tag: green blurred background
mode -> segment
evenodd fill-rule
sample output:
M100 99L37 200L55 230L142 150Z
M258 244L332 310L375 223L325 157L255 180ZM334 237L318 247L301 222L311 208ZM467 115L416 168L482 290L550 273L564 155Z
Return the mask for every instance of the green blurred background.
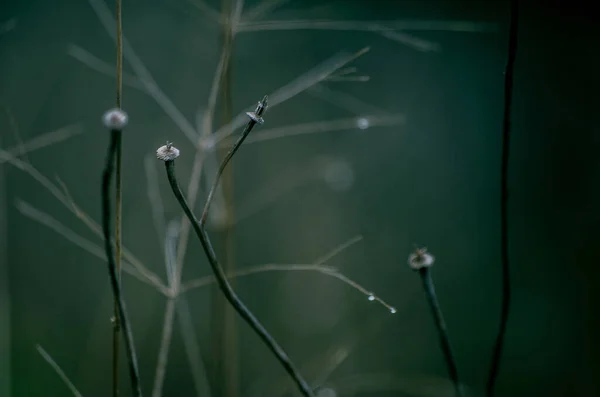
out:
M260 264L309 264L357 235L363 238L327 262L398 310L395 314L339 280L316 272L267 272L236 279L235 289L300 367L308 381L324 385L321 396L452 396L434 326L418 279L405 262L415 244L427 246L437 259L433 274L462 379L474 395L482 395L500 310L499 185L503 85L508 13L508 1L280 0L276 6L254 21L309 20L361 21L388 26L394 21L473 21L485 31L406 30L391 38L375 32L348 30L286 30L238 32L233 41L230 66L217 105L212 131L260 99L342 51L353 53L369 45L370 51L342 68L357 67L354 73L323 81L268 111L256 133L297 124L351 118L373 120L381 116L404 115L404 124L377 126L362 121L334 130L248 143L237 153L225 182L224 198L231 223L213 222L210 231L219 253L229 267L244 270ZM497 396L600 396L597 334L598 228L598 119L599 61L597 16L584 2L545 1L523 2L516 73L510 172L510 255L512 270L513 302L497 390ZM85 397L109 395L111 388L111 297L105 263L30 216L34 207L100 247L102 241L31 176L5 162L0 165L2 198L0 277L0 396L68 396L70 392L35 348L38 343L50 354ZM7 150L49 132L75 123L83 132L55 144L19 156L55 183L58 176L81 208L100 222L100 180L108 137L99 117L114 104L114 78L81 62L83 50L114 67L114 45L88 1L57 2L4 0L0 9L0 101L0 147ZM201 124L224 39L217 17L229 1L123 0L124 35L160 87L191 125ZM287 396L296 393L283 370L252 331L225 307L213 284L185 293L199 352L205 375L191 372L180 316L176 315L163 396L192 396L209 389L213 397ZM166 283L163 227L157 233L148 194L146 163L155 172L164 205L164 221L180 219L180 209L170 192L160 163L153 159L155 149L169 139L183 152L176 166L184 187L191 176L195 149L188 138L136 81L124 87L123 106L131 118L124 137L123 242L136 257ZM145 395L152 390L167 298L125 273L123 282L134 333ZM191 237L182 279L188 280L212 274L197 240ZM131 395L125 361L121 361L121 395ZM245 0L241 21L260 5L260 0ZM206 197L206 172L201 179L200 198ZM351 81L347 76L371 76L367 82ZM125 73L135 74L125 61Z

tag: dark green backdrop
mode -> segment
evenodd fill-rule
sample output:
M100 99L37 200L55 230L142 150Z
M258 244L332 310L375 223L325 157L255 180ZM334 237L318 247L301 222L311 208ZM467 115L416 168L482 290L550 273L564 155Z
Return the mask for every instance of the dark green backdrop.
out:
M408 30L405 34L439 45L439 51L422 51L374 33L339 30L294 30L239 33L234 42L230 84L234 114L340 51L355 52L368 45L372 50L352 63L369 82L327 81L268 111L263 129L372 114L404 114L403 125L340 130L252 143L242 148L233 162L234 210L239 219L231 238L238 270L265 263L311 263L356 234L364 238L328 263L396 307L396 315L338 280L317 273L279 272L258 274L239 279L235 288L291 355L311 382L326 378L325 385L343 396L451 395L436 334L418 278L405 263L415 244L427 246L437 259L433 274L463 381L479 396L485 383L500 310L499 183L503 81L508 10L507 1L307 1L285 1L261 20L344 20L348 21L459 20L482 22L494 29L476 33ZM593 291L598 281L598 102L600 60L597 44L598 29L591 7L558 0L523 4L516 74L510 170L510 252L513 288L513 301L497 396L598 396L597 293ZM112 303L105 263L19 211L17 204L26 202L98 245L102 242L43 187L20 169L1 163L4 216L1 231L0 394L18 397L66 397L70 392L36 350L37 343L49 352L85 397L110 394L110 321ZM84 133L23 156L53 182L57 176L67 185L73 199L98 222L100 218L100 179L108 136L99 120L104 111L114 105L114 79L79 62L67 52L74 44L112 65L115 47L87 1L56 2L4 0L0 9L0 22L6 27L0 36L0 140L3 150L69 124L80 123ZM220 28L193 1L123 0L124 34L163 91L193 125L199 108L204 110L221 48ZM187 185L195 152L188 139L147 94L125 85L122 103L131 119L124 138L124 244L165 281L162 243L155 234L143 160L169 138L182 150L177 172ZM124 286L138 349L144 392L151 393L166 299L151 288L126 275ZM281 368L247 326L238 322L237 352L239 375L238 396L281 396L293 390ZM214 352L216 340L213 285L186 294L211 389L218 390ZM164 386L164 396L196 395L177 321ZM191 238L183 277L187 280L211 273L197 241ZM157 169L167 222L181 213L169 190L159 162L150 162ZM225 250L224 232L211 228L220 251ZM226 114L220 101L214 125L218 128ZM123 364L122 395L130 395ZM323 92L346 96L326 102ZM260 2L247 0L244 12ZM218 0L206 2L218 11Z

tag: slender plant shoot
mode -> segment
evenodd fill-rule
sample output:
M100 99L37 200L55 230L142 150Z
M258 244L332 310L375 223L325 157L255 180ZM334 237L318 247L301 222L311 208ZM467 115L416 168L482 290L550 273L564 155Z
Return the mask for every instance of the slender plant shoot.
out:
M122 130L115 128L116 140L116 164L115 187L115 251L116 255L115 260L116 270L119 284L121 280L122 240ZM116 23L116 109L120 110L122 106L122 83L123 77L122 64L123 42L122 25L122 0L116 0L116 10L115 8ZM119 345L120 321L118 313L118 304L115 300L113 311L112 369L113 393L113 397L119 397Z
M203 247L220 289L225 297L238 313L250 326L264 342L294 381L302 395L308 397L314 397L314 392L299 372L287 354L237 295L232 288L222 267L218 260L202 221L198 220L190 208L180 188L176 177L174 160L178 157L180 152L170 142L157 150L157 158L164 161L169 182L175 196L192 226ZM255 112L248 112L250 120L241 136L225 158L219 169L212 191L217 184L220 174L255 124L262 123L261 115L267 107L267 98L265 97L259 103ZM211 196L209 195L203 214L205 219L209 207Z
M412 269L419 272L427 298L429 304L433 315L440 339L440 343L444 356L449 375L455 387L455 395L459 397L463 396L462 386L459 381L457 368L447 332L447 327L436 295L433 281L430 272L430 268L434 262L434 257L428 253L426 248L417 248L409 257L408 262Z
M517 49L518 35L518 19L519 5L517 0L510 0L510 19L507 62L506 61L504 88L504 105L502 137L501 172L500 180L501 188L501 246L502 286L502 297L500 323L496 340L493 350L486 390L487 397L493 396L503 348L510 307L511 294L508 243L508 171L510 144L511 117L514 75L514 67Z
M118 310L118 321L123 331L132 387L135 397L142 397L137 358L130 323L128 318L119 278L119 273L117 268L113 246L113 240L111 236L111 216L110 189L112 177L115 169L115 158L120 135L127 122L127 114L117 108L106 113L104 117L105 125L110 128L110 142L106 159L106 163L102 180L102 224L105 248L111 285L114 297Z
M210 190L203 210L200 222L203 227L205 225L210 205L219 182L225 168L229 162L256 124L263 124L262 114L263 114L267 107L267 96L264 96L262 100L258 104L254 112L247 112L247 114L250 119L246 125L241 135L224 158L218 169L216 177Z

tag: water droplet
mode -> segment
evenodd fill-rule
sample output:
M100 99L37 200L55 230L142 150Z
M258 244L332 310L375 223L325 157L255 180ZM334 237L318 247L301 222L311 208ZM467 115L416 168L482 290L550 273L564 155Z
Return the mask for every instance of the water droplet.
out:
M392 307L391 309L390 307L390 313L394 314L398 311L396 309Z
M368 119L366 118L358 118L357 121L357 126L358 128L363 130L368 128L370 124Z
M370 301L374 301L375 299L374 294L373 296L372 294L368 296L368 300Z

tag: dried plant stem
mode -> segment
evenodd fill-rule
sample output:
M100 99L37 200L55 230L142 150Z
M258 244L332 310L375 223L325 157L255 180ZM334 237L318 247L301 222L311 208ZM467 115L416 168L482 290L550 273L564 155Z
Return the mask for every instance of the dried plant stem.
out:
M115 262L118 280L119 284L121 280L122 237L121 233L122 219L122 135L120 131L118 133L116 147L116 157L115 204ZM113 336L112 355L113 397L119 397L118 387L119 381L118 382L119 346L119 341L120 323L118 313L118 305L115 300L113 311L114 311L113 322Z
M74 245L79 247L96 257L105 260L106 254L103 248L89 240L62 224L50 215L38 209L26 202L17 198L15 201L15 207L23 215L47 227L63 237ZM123 264L122 270L143 283L156 289L154 285L152 284L137 271L133 265L125 261ZM163 292L159 290L158 292L168 297L168 291Z
M167 299L165 310L161 342L158 356L158 360L156 368L154 384L152 393L152 397L161 397L163 385L164 382L172 334L175 311L176 299L172 297Z
M116 0L116 51L117 49L116 58L116 105L120 110L122 103L122 89L123 73L122 69L123 51L122 18L122 0Z
M58 181L60 188L53 183L38 170L30 164L19 159L7 151L0 149L0 162L6 162L26 173L30 176L43 187L80 220L96 235L103 239L104 235L100 225L99 225L75 202L62 182ZM153 286L156 290L164 295L168 295L168 291L158 276L147 268L143 263L124 247L122 247L123 256L147 282Z
M211 303L211 338L213 346L214 368L213 376L216 394L223 397L237 397L239 393L239 364L236 313L223 297L218 289L213 289ZM221 0L221 13L225 22L222 26L222 48L230 55L226 57L218 96L221 103L222 125L228 125L233 119L232 77L232 58L235 33L234 31L239 21L239 16L237 12L243 5L240 0ZM224 208L226 221L219 234L220 241L220 257L226 273L230 272L235 270L235 263L233 190L233 167L229 167L224 171L222 189L222 201ZM234 280L230 280L231 286L235 287Z
M338 271L336 268L328 266L309 264L268 264L240 270L227 274L228 279L236 278L260 273L273 272L292 272L296 271L307 272L313 272L318 273L335 278L355 289L367 297L371 297L370 300L377 302L394 314L397 309L376 295L359 284ZM182 285L181 293L197 288L212 284L218 281L214 276L207 276L202 278L194 279Z
M194 330L187 302L184 297L180 295L180 282L175 275L176 263L176 249L180 222L173 221L168 224L166 232L163 238L164 242L165 265L171 292L165 308L162 336L159 349L152 396L161 396L168 360L169 348L171 344L175 314L180 319L180 329L196 392L198 397L210 397L211 393L208 386L208 382Z
M214 74L209 95L207 108L204 114L202 134L202 139L209 139L212 129L212 123L214 116L220 87L226 65L230 56L230 49L223 46L217 67ZM206 160L211 154L204 150L199 148L196 152L188 185L187 192L187 200L193 208L195 206L200 185L200 181ZM181 230L177 251L177 257L176 278L181 279L190 231L190 225L187 218L183 215L182 219Z
M265 96L259 103L253 115L247 123L245 128L240 136L229 151L225 156L222 161L217 172L217 174L209 192L202 214L200 222L203 227L205 224L213 197L225 168L233 156L237 151L253 128L261 117L267 106L267 96Z
M512 99L514 76L514 67L517 49L518 33L518 9L519 5L517 0L510 0L510 20L507 61L505 71L504 94L504 106L502 140L501 171L500 183L501 187L501 257L502 273L502 299L499 329L492 356L489 375L486 387L486 396L493 397L495 384L499 368L502 350L503 348L509 313L511 292L508 244L508 173L510 142Z
M44 133L35 137L30 140L23 142L16 146L6 149L5 150L15 156L22 156L39 149L47 147L56 143L58 143L83 132L83 127L79 124L69 125L50 132ZM8 160L0 158L0 164L2 164Z
M133 392L136 397L141 397L142 395L137 361L131 328L127 314L124 299L122 295L118 272L116 264L112 241L110 233L111 227L110 192L110 186L115 167L115 158L117 150L117 146L121 132L117 130L111 130L111 135L102 182L102 222L105 244L105 249L108 263L110 280L113 293L117 306L120 325L124 333L125 343Z
M418 270L422 280L423 286L425 290L428 302L432 312L440 338L440 343L444 356L449 375L454 385L456 396L463 396L462 387L459 381L457 368L451 348L447 331L447 327L436 295L433 281L428 267L423 267Z
M167 175L173 192L189 220L201 243L214 273L219 287L227 299L240 315L251 327L269 348L295 382L302 395L307 396L314 397L313 391L298 371L295 366L285 352L265 328L238 297L231 287L223 270L221 265L218 261L210 240L203 226L189 207L182 193L176 178L174 160L167 160L165 163Z
M0 373L4 374L0 382L0 395L9 395L11 388L11 381L12 377L11 370L11 315L11 301L9 281L9 270L7 250L8 246L8 225L7 216L8 212L7 193L7 185L6 174L4 168L0 166L0 316L3 320L0 324ZM2 137L0 137L1 144Z
M42 357L53 369L69 389L75 397L82 397L82 395L70 380L63 370L45 350L39 345L35 346Z
M122 232L121 234L122 225L122 134L121 130L115 130L116 140L116 164L115 189L115 263L118 280L121 284ZM122 0L116 0L116 10L115 14L116 20L116 107L121 110L122 98L122 82L123 78L122 73ZM114 303L112 353L112 367L113 397L119 397L119 339L120 325L118 304L116 299Z
M379 20L369 21L343 20L275 20L255 22L242 22L238 28L240 32L264 31L277 30L338 30L357 31L374 32L402 30L425 31L475 32L489 32L494 30L495 26L492 24L481 22L454 20L443 21L437 20L397 20L383 21Z

